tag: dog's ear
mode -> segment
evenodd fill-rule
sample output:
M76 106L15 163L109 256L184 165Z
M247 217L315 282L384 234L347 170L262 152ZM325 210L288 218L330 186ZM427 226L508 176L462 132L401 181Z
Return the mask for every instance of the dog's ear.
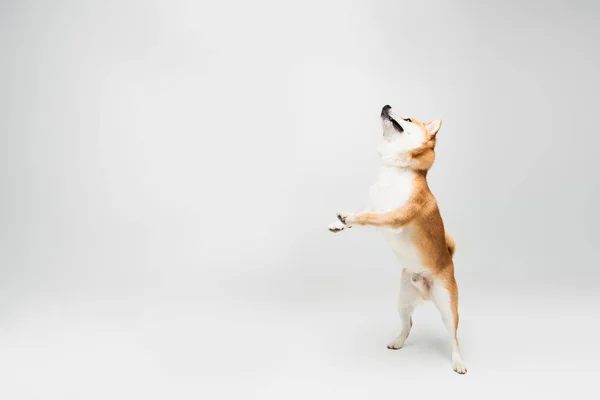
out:
M440 129L442 124L442 120L438 119L436 119L426 124L426 128L428 133L432 138L436 136L436 135Z

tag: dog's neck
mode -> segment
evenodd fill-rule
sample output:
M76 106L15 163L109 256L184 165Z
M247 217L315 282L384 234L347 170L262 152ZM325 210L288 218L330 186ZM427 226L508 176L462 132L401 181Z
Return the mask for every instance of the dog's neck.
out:
M402 166L389 165L383 164L380 169L378 181L380 185L384 185L385 186L398 184L400 182L412 182L416 172L409 167Z

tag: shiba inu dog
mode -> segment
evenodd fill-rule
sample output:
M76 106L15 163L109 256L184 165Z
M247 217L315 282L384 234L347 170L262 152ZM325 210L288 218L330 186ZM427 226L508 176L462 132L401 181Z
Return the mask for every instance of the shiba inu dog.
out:
M458 318L458 288L455 280L453 259L455 244L452 238L446 233L436 200L429 188L426 177L435 159L436 138L442 124L441 120L434 120L428 123L423 123L413 118L402 117L393 112L390 106L386 104L381 111L383 134L378 150L382 163L378 181L370 188L368 205L367 209L359 213L337 213L337 220L327 227L333 232L339 232L353 227L372 226L379 229L403 266L398 308L402 323L402 328L399 336L386 346L390 349L401 349L409 334L412 326L412 314L416 306L424 300L432 300L439 311L450 336L453 370L463 375L467 370L461 356L457 338Z

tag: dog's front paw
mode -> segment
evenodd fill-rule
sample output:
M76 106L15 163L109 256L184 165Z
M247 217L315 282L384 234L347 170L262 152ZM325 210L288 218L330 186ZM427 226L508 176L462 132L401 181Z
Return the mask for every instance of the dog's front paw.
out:
M338 212L337 217L346 227L351 227L356 221L356 214L350 213L339 213Z
M339 232L347 228L348 227L339 220L336 220L328 226L329 231L334 232Z

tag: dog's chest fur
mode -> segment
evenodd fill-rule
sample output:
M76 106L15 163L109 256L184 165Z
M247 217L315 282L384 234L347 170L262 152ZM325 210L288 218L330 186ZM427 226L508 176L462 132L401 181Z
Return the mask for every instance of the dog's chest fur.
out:
M370 188L369 200L372 211L377 212L387 212L402 207L408 201L412 194L414 189L414 172L408 169L383 166L380 172L378 181ZM413 243L411 237L412 229L409 225L402 228L395 229L383 228L379 229L386 241L394 251L403 266L414 272L418 272L422 271L419 252Z
M409 170L400 168L383 166L380 171L379 178L377 182L370 188L370 201L373 211L378 212L383 212L390 211L403 206L410 197L413 191L414 179L414 172Z

